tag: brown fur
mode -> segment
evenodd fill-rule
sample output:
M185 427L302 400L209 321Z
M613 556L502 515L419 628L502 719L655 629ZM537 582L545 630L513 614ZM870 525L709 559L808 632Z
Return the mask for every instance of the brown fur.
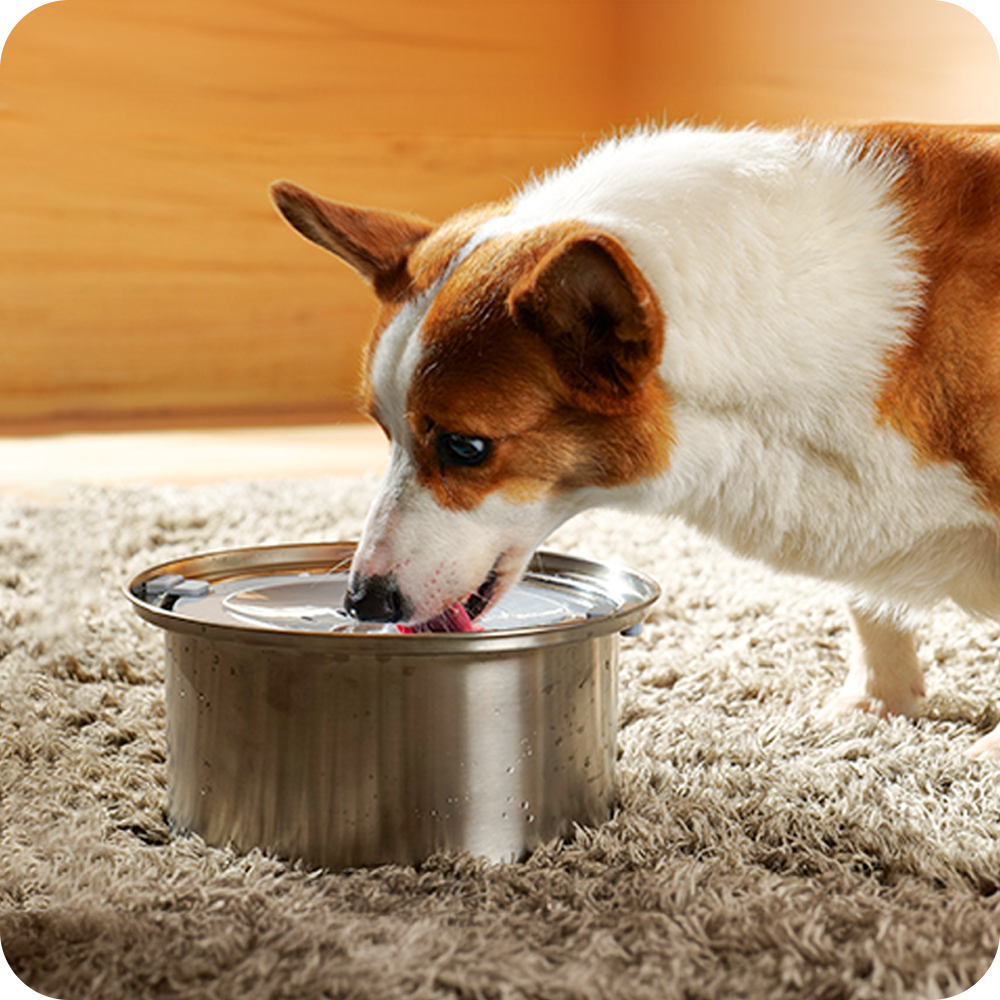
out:
M307 238L340 257L371 282L378 298L383 301L394 301L404 293L408 285L407 264L410 250L432 230L432 224L415 216L363 208L331 202L289 182L278 181L271 186L272 199L289 223Z
M907 436L924 462L957 462L978 488L982 504L1000 514L1000 138L993 131L885 125L870 128L862 139L867 143L888 137L908 165L896 191L906 209L906 232L919 248L917 264L926 281L925 300L912 328L909 344L888 360L888 374L878 405L881 418Z

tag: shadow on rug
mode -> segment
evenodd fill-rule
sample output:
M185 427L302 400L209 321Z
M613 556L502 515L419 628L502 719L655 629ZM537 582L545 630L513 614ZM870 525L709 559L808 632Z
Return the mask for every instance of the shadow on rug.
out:
M118 590L129 576L156 562L210 548L357 537L374 482L326 481L191 490L76 491L64 504L33 507L0 501L0 941L11 967L32 989L64 1000L168 998L656 998L802 997L819 999L953 996L973 985L989 968L1000 939L1000 764L969 763L961 752L996 722L1000 681L1000 627L944 608L923 622L920 647L932 696L927 715L915 723L856 716L825 730L810 714L842 681L848 649L847 619L834 592L736 560L675 524L594 513L563 527L546 547L628 565L656 576L665 591L641 637L623 643L618 813L609 823L540 849L524 864L490 864L468 856L438 856L417 869L399 866L329 875L256 852L242 855L169 834L166 815L162 634L135 618Z

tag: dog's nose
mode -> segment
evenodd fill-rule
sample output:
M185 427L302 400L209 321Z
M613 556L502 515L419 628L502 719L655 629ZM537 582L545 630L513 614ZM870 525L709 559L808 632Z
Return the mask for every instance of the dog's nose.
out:
M345 608L353 616L363 621L384 622L396 622L402 619L407 609L407 605L393 575L385 575L352 579L345 600Z

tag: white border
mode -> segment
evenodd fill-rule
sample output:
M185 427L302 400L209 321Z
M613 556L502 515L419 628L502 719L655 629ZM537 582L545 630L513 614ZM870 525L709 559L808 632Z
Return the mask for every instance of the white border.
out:
M22 18L33 10L53 0L16 0L0 0L0 51L6 42L11 30Z
M980 20L990 33L995 45L1000 34L1000 4L995 0L939 0L939 2L953 2L953 5L964 8ZM958 995L967 1000L995 1000L1000 994L1000 961L996 955L990 967L980 980L969 989ZM997 121L1000 122L1000 95L997 95Z
M35 0L0 0L0 60L2 60L2 49L11 31L19 20L36 8L45 5ZM990 32L995 42L1000 32L1000 4L995 0L962 0L953 4L964 8L978 18ZM33 1000L41 995L22 982L13 972L5 960L0 962L0 996L17 1000ZM972 988L959 995L969 1000L993 1000L1000 995L1000 962L995 958L987 973ZM1000 120L1000 103L998 103L998 120ZM939 0L939 2L953 2L953 0Z

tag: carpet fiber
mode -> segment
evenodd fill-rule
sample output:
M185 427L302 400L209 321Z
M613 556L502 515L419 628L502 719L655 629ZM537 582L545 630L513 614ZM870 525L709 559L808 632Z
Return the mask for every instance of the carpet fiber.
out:
M256 852L243 855L170 834L166 814L162 636L135 616L118 590L131 574L171 557L227 546L356 537L375 483L367 480L117 491L80 488L63 502L36 507L0 500L0 941L10 966L37 992L69 998L498 998L869 998L953 996L984 975L1000 941L1000 764L966 761L961 752L998 720L1000 624L974 621L947 607L925 618L919 637L931 695L926 716L915 722L856 716L825 729L810 714L842 681L850 646L847 619L835 591L737 560L676 524L597 512L563 527L546 547L629 565L656 576L665 592L640 638L623 641L619 769L621 809L610 822L539 850L525 864L495 865L469 856L437 856L423 865L328 874Z

